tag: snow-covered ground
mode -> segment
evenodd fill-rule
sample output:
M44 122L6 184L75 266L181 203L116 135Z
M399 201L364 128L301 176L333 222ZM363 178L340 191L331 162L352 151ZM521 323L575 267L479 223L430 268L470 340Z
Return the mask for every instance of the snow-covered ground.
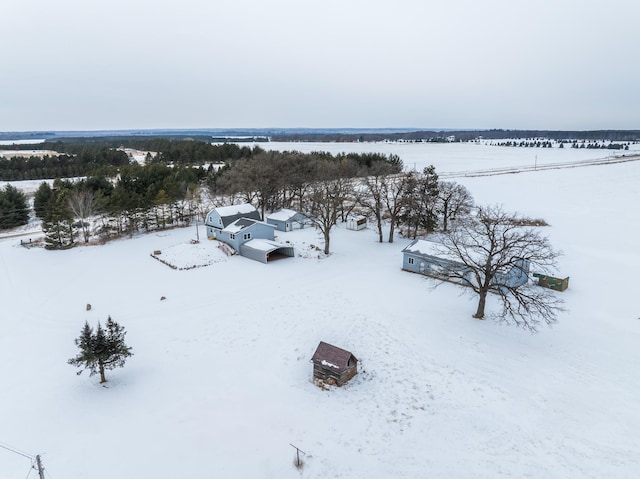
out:
M409 241L378 244L373 230L351 231L339 226L332 236L332 256L307 254L323 243L313 228L280 234L278 240L292 242L301 255L266 265L237 256L221 257L210 240L193 245L194 227L57 252L22 247L18 238L0 239L0 443L34 454L41 453L48 477L59 478L335 478L634 478L640 475L640 307L637 303L640 162L629 163L456 180L468 187L479 204L498 203L531 217L544 218L551 226L545 229L555 247L564 251L558 275L571 277L569 289L562 294L568 311L560 316L558 324L534 334L499 323L471 319L476 302L451 284L433 289L425 278L401 271L401 250ZM124 326L134 354L123 369L108 372L106 389L85 373L78 377L66 361L77 352L73 343L86 319L93 324L110 316ZM310 359L320 340L351 350L361 361L359 374L346 386L325 391L312 385ZM492 158L448 157L448 164L464 169L505 166L523 151L533 156L536 150L492 147ZM0 447L0 478L26 477L30 460ZM208 266L184 270L172 269L151 257L154 251L187 265L216 257ZM303 469L295 469L292 443L306 452ZM416 154L414 162L434 163L439 171L450 171L433 156ZM580 151L563 150L578 161Z

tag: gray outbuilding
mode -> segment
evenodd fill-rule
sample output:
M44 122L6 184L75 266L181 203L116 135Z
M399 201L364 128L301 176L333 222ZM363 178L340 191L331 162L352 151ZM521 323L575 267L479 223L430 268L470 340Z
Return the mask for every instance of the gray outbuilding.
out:
M274 241L263 239L254 239L244 243L240 247L240 254L244 257L265 263L289 257L294 257L295 254L293 246L280 244Z
M285 232L303 228L307 219L304 215L293 210L287 209L282 209L271 214L266 217L266 222L275 226L277 230Z
M403 270L450 281L465 285L472 284L472 270L462 263L449 258L443 257L443 248L439 242L417 239L402 250L403 254ZM523 259L516 259L512 268L496 275L493 279L493 283L517 287L527 283L530 267L530 262Z

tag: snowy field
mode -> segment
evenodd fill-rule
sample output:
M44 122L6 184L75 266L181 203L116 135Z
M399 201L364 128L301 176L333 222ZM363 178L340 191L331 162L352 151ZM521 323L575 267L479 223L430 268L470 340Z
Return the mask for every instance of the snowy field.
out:
M433 289L425 278L401 271L401 251L409 240L379 244L372 229L357 232L338 227L332 237L332 255L326 258L308 252L322 241L312 228L280 234L278 240L292 242L301 255L266 265L237 256L223 258L210 240L193 246L194 227L57 252L20 246L20 238L0 238L0 442L31 454L42 454L47 477L105 479L217 477L222 478L543 478L635 478L640 476L640 312L638 303L640 162L456 180L468 188L479 204L498 203L531 217L545 219L551 226L544 229L555 248L563 250L558 275L571 277L569 289L562 294L568 311L560 315L558 324L534 334L501 323L471 319L476 302L451 284ZM86 319L93 324L110 316L124 326L134 354L123 369L107 372L107 388L65 363L77 350L73 343ZM607 151L552 150L494 147L482 158L460 151L430 155L405 153L417 144L388 149L419 168L433 163L438 171L467 170L532 162L536 153L539 161L561 161L556 154L578 161ZM359 374L344 387L323 391L311 382L311 357L320 340L351 350L361 361ZM0 447L0 479L36 477L28 459ZM155 251L185 265L208 262L207 266L182 270L170 268L150 256ZM292 443L306 452L303 469L295 469ZM353 145L339 144L341 152Z

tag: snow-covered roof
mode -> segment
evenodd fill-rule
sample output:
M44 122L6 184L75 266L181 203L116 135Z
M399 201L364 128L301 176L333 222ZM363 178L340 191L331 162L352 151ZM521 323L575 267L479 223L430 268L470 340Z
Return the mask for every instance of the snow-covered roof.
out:
M235 221L224 228L223 231L231 233L236 233L256 223L256 221L248 218L240 218Z
M299 214L296 211L288 209L282 209L278 211L271 214L266 217L269 219L271 219L279 221L285 221L290 219Z
M338 370L346 369L348 365L349 359L353 356L355 358L351 352L321 341L318 346L312 358L312 361Z
M253 239L246 242L243 246L252 248L252 249L260 251L269 252L279 248L288 246L270 240L264 239Z
M255 224L259 223L265 226L275 229L275 226L268 224L264 222L255 220L250 218L244 218L244 217L236 220L224 228L223 231L231 233L237 233Z
M426 240L419 239L415 240L402 250L403 252L407 252L424 255L435 256L442 254L442 244L437 242Z
M239 204L233 205L214 208L214 209L221 217L225 217L229 216L247 214L256 211L256 208L252 205L248 203Z

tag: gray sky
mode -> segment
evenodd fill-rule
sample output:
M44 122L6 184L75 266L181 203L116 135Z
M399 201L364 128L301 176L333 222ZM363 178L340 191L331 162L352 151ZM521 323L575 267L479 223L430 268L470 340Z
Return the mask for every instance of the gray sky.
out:
M311 2L304 0L108 0L1 0L0 11L0 131L92 129L280 127L516 128L520 129L640 129L640 3L636 0L536 0L527 3L513 0L326 0Z

